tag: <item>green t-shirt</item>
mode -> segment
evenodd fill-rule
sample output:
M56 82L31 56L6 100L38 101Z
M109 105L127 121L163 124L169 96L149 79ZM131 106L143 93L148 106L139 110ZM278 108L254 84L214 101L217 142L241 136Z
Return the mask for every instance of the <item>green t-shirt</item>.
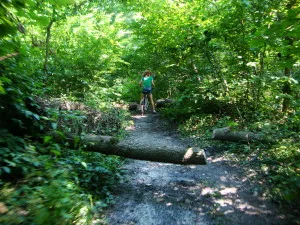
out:
M152 84L153 77L151 76L147 76L149 77L143 77L142 80L143 84L143 88L151 88Z

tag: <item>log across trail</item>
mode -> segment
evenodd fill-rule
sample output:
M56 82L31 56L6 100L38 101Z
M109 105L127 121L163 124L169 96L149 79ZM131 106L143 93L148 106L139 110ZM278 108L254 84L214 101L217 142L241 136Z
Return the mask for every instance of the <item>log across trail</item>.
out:
M86 150L90 151L99 152L109 155L116 155L135 159L178 164L195 164L206 165L206 158L204 150L196 147L192 147L187 144L185 145L177 140L171 140L173 138L156 135L150 135L147 129L142 130L142 126L151 126L151 120L144 120L144 123L139 123L138 127L131 127L132 131L128 131L129 136L121 140L117 140L109 136L87 135L82 138L83 143L86 145ZM136 128L140 130L140 132L135 132Z
M273 203L265 197L257 183L253 182L256 171L238 165L236 160L227 159L221 154L216 154L214 149L206 149L207 165L184 165L146 161L142 160L127 159L122 167L124 175L119 184L114 185L112 192L116 203L104 212L106 224L161 225L165 224L180 225L244 225L263 224L270 225L295 224L293 220ZM171 129L162 121L158 115L149 115L142 117L137 115L132 117L135 123L130 132L130 139L133 143L152 143L162 145L163 143L169 147L173 145L186 147L196 145L191 140L183 138L175 131Z

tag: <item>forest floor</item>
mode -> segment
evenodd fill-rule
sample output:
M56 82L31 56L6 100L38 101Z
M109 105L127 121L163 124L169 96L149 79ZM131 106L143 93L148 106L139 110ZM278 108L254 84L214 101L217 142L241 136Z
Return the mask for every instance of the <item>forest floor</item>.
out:
M219 225L259 225L300 224L293 212L286 213L275 203L266 198L260 191L258 183L254 182L255 171L241 166L238 161L229 159L219 152L215 152L213 148L206 149L207 159L207 165L179 165L144 161L127 159L122 168L124 172L124 179L112 189L115 196L115 204L104 213L107 224L134 225ZM191 140L180 136L176 130L172 129L157 115L149 114L145 116L133 115L134 125L129 131L129 138L143 142L165 142L165 146L177 144L185 146L196 144Z

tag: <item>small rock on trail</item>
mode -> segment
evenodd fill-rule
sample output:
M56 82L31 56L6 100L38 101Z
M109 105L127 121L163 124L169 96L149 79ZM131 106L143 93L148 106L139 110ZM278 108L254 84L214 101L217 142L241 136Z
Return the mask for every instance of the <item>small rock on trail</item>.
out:
M116 197L116 202L111 208L106 211L106 216L107 224L138 225L231 225L267 225L291 224L287 217L279 211L276 205L258 194L254 187L249 180L235 164L222 157L213 155L208 158L208 165L191 165L187 166L144 161L128 159L126 164L123 167L124 173L124 179L118 185L114 186L113 192ZM187 145L191 144L191 140L181 138L178 133L168 129L167 125L160 119L159 115L147 115L145 116L133 116L135 124L134 129L128 132L130 136L143 142L148 140L152 141L159 137L160 141L163 140L168 144L174 144Z

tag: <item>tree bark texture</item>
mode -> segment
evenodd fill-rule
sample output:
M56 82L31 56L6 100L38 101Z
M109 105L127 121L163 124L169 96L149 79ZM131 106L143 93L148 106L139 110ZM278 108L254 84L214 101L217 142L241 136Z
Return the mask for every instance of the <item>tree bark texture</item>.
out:
M256 134L252 132L238 131L232 131L229 126L224 128L220 128L213 130L212 139L215 140L227 141L240 142L250 142L256 140L262 140L263 138L263 136L259 134Z
M147 143L149 144L135 142L129 139L128 140L124 139L125 140L118 141L114 138L110 136L87 135L82 138L82 143L86 145L86 150L93 152L99 152L103 154L110 155L115 155L134 159L152 161L168 163L179 164L193 164L206 165L206 158L204 150L199 148L191 147L184 148L181 146L162 146L156 145L152 143Z

